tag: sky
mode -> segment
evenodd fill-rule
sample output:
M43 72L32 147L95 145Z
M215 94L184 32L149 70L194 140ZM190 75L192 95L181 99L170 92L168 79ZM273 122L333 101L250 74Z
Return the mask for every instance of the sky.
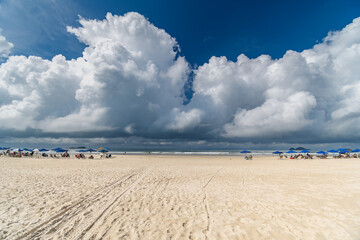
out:
M358 65L360 57L360 2L356 1L225 1L138 1L0 0L0 145L30 147L34 145L87 145L91 146L108 145L126 149L189 149L286 148L290 146L357 146L360 139L360 77Z

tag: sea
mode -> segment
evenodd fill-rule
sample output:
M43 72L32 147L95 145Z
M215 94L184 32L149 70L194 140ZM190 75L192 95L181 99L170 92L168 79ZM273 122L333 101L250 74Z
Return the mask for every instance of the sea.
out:
M247 155L258 156L274 156L273 152L277 150L251 150L251 153L241 153L241 151L237 151L231 150L232 151L212 150L208 150L186 151L169 151L157 150L159 151L149 150L138 150L136 151L132 150L128 151L120 150L109 150L109 153L116 155L170 155L197 155L202 156L200 155L217 156L243 156ZM77 150L73 149L68 153L73 154L78 153ZM100 154L99 152L95 152L91 154ZM289 150L284 150L281 152L285 152Z

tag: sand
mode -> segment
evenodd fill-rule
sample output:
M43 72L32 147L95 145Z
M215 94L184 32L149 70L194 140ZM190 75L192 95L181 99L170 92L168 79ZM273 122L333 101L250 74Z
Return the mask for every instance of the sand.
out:
M76 159L12 158L0 157L0 239L207 239L360 239L360 159L293 160L264 157L256 157L251 161L247 161L240 157L218 156L145 156L119 156L109 159L80 160Z

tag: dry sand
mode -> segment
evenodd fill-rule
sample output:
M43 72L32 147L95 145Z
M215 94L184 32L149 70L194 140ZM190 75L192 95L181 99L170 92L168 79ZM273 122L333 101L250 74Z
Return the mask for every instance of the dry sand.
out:
M360 239L360 159L294 160L282 160L274 158L258 157L251 161L247 161L240 157L218 156L117 156L110 159L79 160L73 159L0 158L0 239L173 239L340 239Z

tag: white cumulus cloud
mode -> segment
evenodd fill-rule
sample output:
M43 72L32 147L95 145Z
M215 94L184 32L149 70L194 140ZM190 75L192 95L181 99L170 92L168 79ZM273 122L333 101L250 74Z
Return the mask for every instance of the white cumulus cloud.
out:
M82 57L70 60L59 54L49 61L35 56L7 56L12 46L0 35L0 55L8 57L0 66L0 123L2 131L27 133L32 130L47 136L63 134L67 137L76 132L76 136L119 137L131 135L140 139L150 139L165 136L172 138L189 136L200 139L210 138L225 141L271 138L293 140L305 136L313 141L360 138L360 67L360 17L341 30L329 33L322 42L309 49L299 52L289 50L281 59L273 59L265 54L251 60L241 53L235 62L223 57L213 57L206 63L194 70L193 88L194 94L189 104L183 105L183 90L192 70L185 58L178 55L179 46L175 39L163 30L156 27L140 14L131 12L121 16L107 14L105 20L79 19L80 26L66 28L86 45Z
M3 58L8 57L9 53L10 55L10 51L13 47L13 44L7 41L5 37L1 35L1 28L0 31L0 58Z
M188 62L182 57L176 57L178 47L175 39L162 30L157 28L141 15L137 13L128 13L123 16L114 16L109 13L104 20L90 20L80 19L81 27L77 28L68 27L68 31L76 35L78 39L89 46L84 49L83 56L77 59L67 60L61 55L56 56L50 61L35 57L14 56L0 66L0 104L0 122L3 127L19 130L30 128L39 129L45 132L79 132L113 130L129 133L139 132L163 131L164 126L153 126L153 123L169 113L174 108L182 106L182 100L181 93L189 71Z
M212 124L212 128L217 128L222 136L232 138L260 137L269 136L283 136L295 138L299 134L305 134L323 140L327 137L333 138L360 137L359 133L354 133L353 129L358 129L360 122L359 94L360 80L360 70L357 66L360 59L360 17L340 31L330 32L323 42L303 52L288 51L281 59L272 59L268 56L261 56L255 59L248 59L245 55L240 55L235 63L223 57L212 57L209 62L199 67L196 71L196 76L194 80L194 96L189 106L205 110L203 121Z

